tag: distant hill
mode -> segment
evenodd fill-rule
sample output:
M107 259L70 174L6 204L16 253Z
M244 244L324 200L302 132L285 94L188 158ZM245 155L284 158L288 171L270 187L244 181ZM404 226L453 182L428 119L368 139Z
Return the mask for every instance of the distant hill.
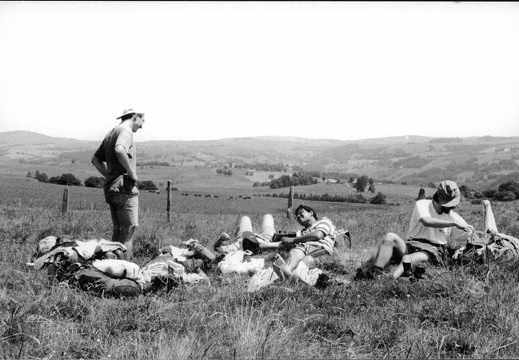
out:
M479 188L495 184L519 171L519 137L497 137L487 136L464 138L437 138L408 135L404 136L348 141L325 139L309 139L293 137L256 137L198 141L137 141L138 161L142 164L166 164L171 167L191 166L214 168L229 166L249 167L253 170L267 164L280 164L286 169L315 171L331 174L336 173L356 175L367 175L379 181L389 181L420 185L448 179ZM85 174L92 170L90 162L93 153L99 145L99 141L87 141L52 137L28 131L0 132L0 164L15 173L19 164L50 167L55 166L83 166Z

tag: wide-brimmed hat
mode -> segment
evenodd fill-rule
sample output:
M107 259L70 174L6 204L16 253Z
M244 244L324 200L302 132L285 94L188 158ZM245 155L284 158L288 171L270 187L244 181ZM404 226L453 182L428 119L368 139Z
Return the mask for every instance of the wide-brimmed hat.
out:
M115 119L119 119L127 115L129 115L137 113L137 112L130 108L129 109L125 109L123 110L123 114L120 116Z
M459 189L456 183L449 180L447 180L440 183L437 190L439 204L445 207L453 207L459 204L461 198L461 194Z

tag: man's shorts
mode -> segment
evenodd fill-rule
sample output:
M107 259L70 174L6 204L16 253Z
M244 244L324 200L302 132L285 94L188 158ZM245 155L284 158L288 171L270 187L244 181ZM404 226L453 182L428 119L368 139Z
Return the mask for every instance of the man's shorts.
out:
M106 200L109 205L110 209L111 216L114 227L131 227L138 226L138 195L127 195L122 193L114 192L110 192L106 194Z
M318 257L322 256L329 255L328 251L322 247L310 244L301 243L296 245L295 249L297 249L301 250L304 254L306 256Z
M409 239L406 243L406 254L410 254L415 253L420 251L428 253L430 257L431 262L436 265L441 264L445 261L448 256L448 250L446 245L442 245L433 243L425 239Z

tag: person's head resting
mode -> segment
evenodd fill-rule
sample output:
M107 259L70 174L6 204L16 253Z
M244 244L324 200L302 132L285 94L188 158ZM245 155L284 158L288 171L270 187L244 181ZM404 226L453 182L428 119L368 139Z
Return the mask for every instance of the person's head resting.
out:
M433 200L440 205L443 213L449 213L453 209L457 207L459 203L461 198L461 194L459 189L456 183L449 180L447 180L440 183L435 194L433 196Z
M143 127L142 126L145 121L145 114L143 113L137 112L130 108L131 109L124 109L123 113L124 114L115 119L121 119L121 123L126 121L131 120L131 127L133 132L135 132L139 129Z
M294 212L294 213L296 217L297 221L301 223L301 221L305 212L309 214L316 220L318 219L318 217L316 211L310 207L305 205L299 205Z

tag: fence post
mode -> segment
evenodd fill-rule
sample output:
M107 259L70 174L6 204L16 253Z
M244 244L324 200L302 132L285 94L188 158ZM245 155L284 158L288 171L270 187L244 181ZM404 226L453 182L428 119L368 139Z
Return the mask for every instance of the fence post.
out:
M171 219L170 208L171 210L171 180L168 180L167 183L167 219L169 223Z
M67 213L68 209L68 188L65 188L63 194L62 214L63 215Z
M288 199L287 216L289 223L291 222L292 213L293 197L293 186L290 186L289 195L288 194Z

